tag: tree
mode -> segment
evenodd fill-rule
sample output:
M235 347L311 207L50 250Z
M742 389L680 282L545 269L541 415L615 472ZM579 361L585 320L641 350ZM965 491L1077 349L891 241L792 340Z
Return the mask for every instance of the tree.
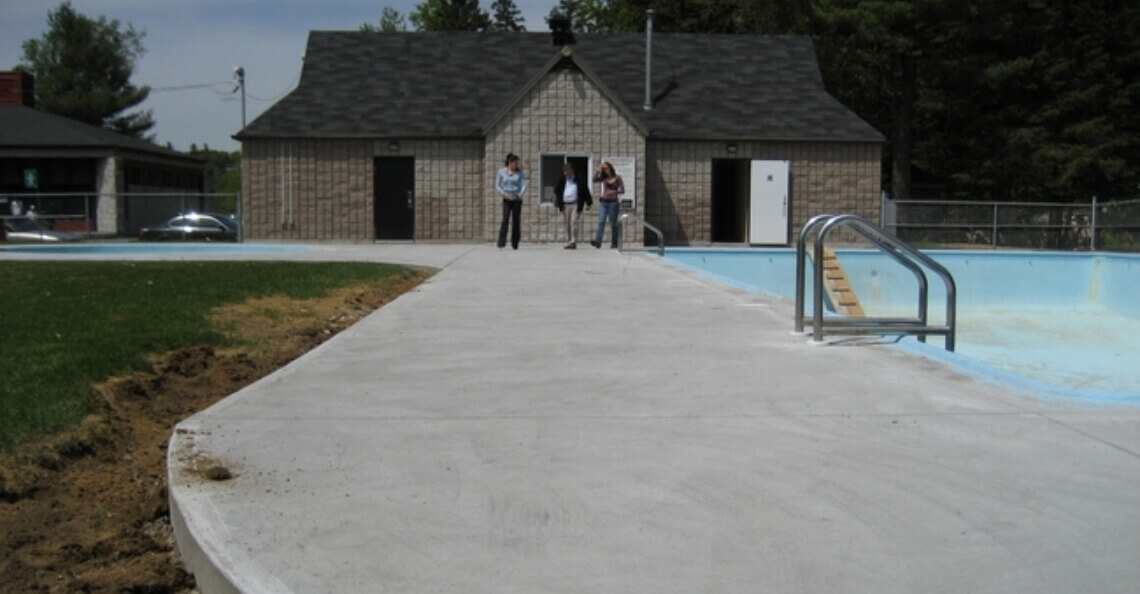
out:
M208 192L220 194L234 194L240 191L241 181L241 151L228 152L213 150L204 144L200 150L193 142L190 146L190 154L203 158L205 163Z
M586 33L599 32L616 32L613 16L612 2L605 0L560 0L558 4L552 8L546 19L548 23L553 17L564 17L570 19L572 30Z
M482 31L488 29L491 24L490 17L479 7L478 0L425 0L411 13L409 18L418 31Z
M151 110L129 113L125 111L143 102L149 94L148 86L137 87L129 83L136 61L144 52L142 41L145 32L138 32L129 24L122 30L118 20L107 20L103 17L93 20L75 11L69 2L65 2L48 14L48 31L39 39L26 40L22 45L23 56L20 68L34 74L37 106L42 110L113 130L127 135L141 138L154 124Z
M517 32L525 31L524 21L521 16L521 12L513 0L495 0L492 4L493 15L491 24L489 28L494 31Z
M807 33L810 0L703 0L696 2L683 0L563 0L563 3L604 5L599 9L583 8L582 11L601 14L599 25L610 31L631 32L644 31L646 26L646 9L654 9L654 30L664 32L715 33Z
M407 31L407 26L403 15L395 9L389 6L385 6L382 10L378 26L369 23L365 23L360 26L360 31L365 32L396 32Z

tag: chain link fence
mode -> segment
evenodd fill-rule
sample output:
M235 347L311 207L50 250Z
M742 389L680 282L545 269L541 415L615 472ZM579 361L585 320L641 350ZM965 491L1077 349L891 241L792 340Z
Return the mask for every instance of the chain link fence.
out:
M0 194L0 218L10 225L18 222L25 225L28 218L44 230L77 233L89 238L97 236L114 236L135 237L141 228L157 226L178 215L192 212L240 215L240 200L238 194L180 193L157 193L135 192L112 194L80 193L40 193Z
M906 242L919 246L975 247L1077 250L1140 251L1140 200L1097 202L1077 204L1003 202L945 201L930 200L914 201L893 200L884 197L882 204L883 227Z

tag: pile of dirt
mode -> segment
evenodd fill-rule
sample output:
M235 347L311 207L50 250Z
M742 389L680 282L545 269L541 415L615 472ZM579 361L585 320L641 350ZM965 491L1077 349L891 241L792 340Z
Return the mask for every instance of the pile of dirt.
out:
M166 445L176 423L291 361L425 279L427 272L416 272L377 284L341 289L324 298L305 300L271 297L216 310L213 322L242 341L243 348L221 350L203 345L153 357L153 372L111 379L93 388L105 404L103 413L89 417L76 430L24 445L0 459L0 592L116 592L178 593L195 591L193 578L184 571L176 551L169 521L165 461Z

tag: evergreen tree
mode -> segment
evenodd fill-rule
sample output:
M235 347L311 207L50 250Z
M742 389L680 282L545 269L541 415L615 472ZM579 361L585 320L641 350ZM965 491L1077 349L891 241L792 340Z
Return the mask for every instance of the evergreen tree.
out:
M378 26L370 23L365 23L361 25L359 30L363 32L399 32L406 31L407 27L404 16L398 11L390 6L385 6L382 10Z
M478 0L427 0L417 5L415 10L410 14L410 20L418 31L483 31L490 27L491 23L490 17L479 7Z
M546 19L548 23L553 17L564 17L571 20L571 30L586 33L615 31L614 10L612 6L616 3L606 0L560 0L558 4L552 8Z
M646 10L651 7L654 11L654 30L664 32L717 33L803 33L807 31L810 0L702 0L695 2L688 0L585 0L584 4L595 4L603 6L600 12L603 16L600 23L607 30L629 32L644 31L646 26Z
M521 16L521 12L513 0L494 0L492 7L493 16L491 24L489 28L494 31L517 32L525 31L524 21Z
M947 42L932 52L920 89L916 126L915 163L948 181L951 194L977 199L1031 201L1088 201L1093 194L1105 198L1136 197L1140 173L1134 165L1140 155L1140 121L1134 108L1140 98L1140 45L1137 35L1138 9L1128 5L1087 1L1008 4L993 0L969 2L970 10L942 29Z
M20 68L35 75L36 102L39 109L139 138L154 125L151 111L122 113L144 101L150 92L148 86L136 87L130 83L136 60L145 52L142 44L143 32L138 32L129 24L122 30L117 20L108 21L103 17L93 20L75 11L68 1L48 13L48 29L42 38L27 40L22 44L23 56Z

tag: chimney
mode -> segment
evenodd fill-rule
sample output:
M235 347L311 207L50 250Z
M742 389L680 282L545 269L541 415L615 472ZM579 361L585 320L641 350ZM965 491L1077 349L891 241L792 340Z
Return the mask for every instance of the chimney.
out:
M645 83L645 98L643 108L646 112L652 110L653 106L651 96L651 66L653 18L654 12L651 8L646 10L647 19L646 40L646 60Z
M571 21L569 17L559 15L557 16L551 16L548 21L552 36L553 45L559 46L574 45L576 41L571 30Z
M34 78L30 73L19 71L0 72L0 105L20 105L35 108L34 92Z

